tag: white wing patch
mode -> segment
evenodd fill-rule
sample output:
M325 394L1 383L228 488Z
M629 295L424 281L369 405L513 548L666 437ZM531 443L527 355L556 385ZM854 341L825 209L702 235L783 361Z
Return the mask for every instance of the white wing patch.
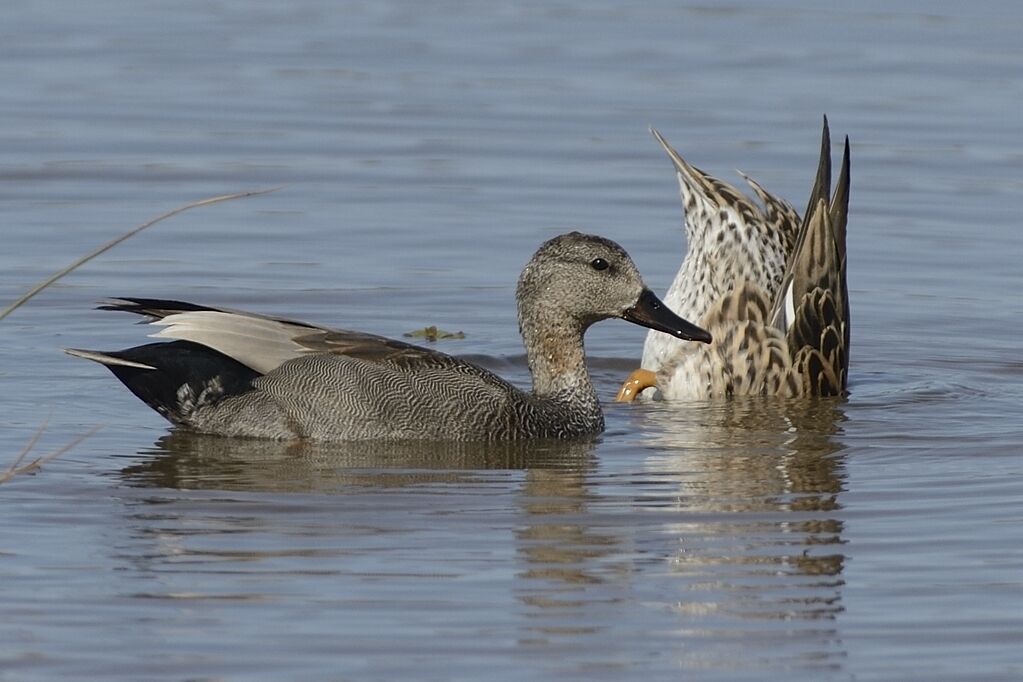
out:
M208 347L232 358L258 372L265 374L289 360L300 356L308 351L294 341L295 327L275 320L218 311L189 311L170 315L151 323L165 328L149 336L156 338L166 338L190 341Z
M784 330L786 333L793 323L795 318L793 285L794 287L794 280L790 280L785 291L784 300L785 315L784 324Z

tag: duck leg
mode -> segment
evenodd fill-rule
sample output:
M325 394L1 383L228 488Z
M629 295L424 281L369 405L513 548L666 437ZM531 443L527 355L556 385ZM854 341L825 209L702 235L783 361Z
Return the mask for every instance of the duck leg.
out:
M618 402L632 402L645 389L657 386L655 373L649 370L640 368L632 372L623 384L618 393L615 400Z

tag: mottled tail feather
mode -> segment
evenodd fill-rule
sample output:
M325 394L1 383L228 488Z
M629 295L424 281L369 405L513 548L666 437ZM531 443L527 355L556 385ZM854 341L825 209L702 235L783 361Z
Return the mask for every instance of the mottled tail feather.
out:
M674 164L683 199L684 219L689 250L679 276L691 279L686 284L706 287L703 291L686 290L685 297L708 304L725 294L739 281L746 280L758 285L773 299L799 230L801 220L790 204L772 194L757 182L739 171L760 203L748 197L733 185L715 178L689 163L655 130L650 129ZM709 308L698 303L695 310L685 310L690 314L703 315ZM701 264L713 264L714 273L701 272Z
M677 172L682 175L684 181L694 190L692 194L710 198L715 196L717 182L705 173L687 162L667 141L655 128L651 127L650 131L674 163Z
M844 140L843 159L839 178L830 208L830 215L835 237L835 241L839 251L841 281L843 297L844 347L847 353L850 346L850 336L851 322L847 284L847 267L846 234L849 202L850 172L850 147L848 135Z
M786 252L790 252L798 233L798 229L801 222L800 218L793 207L786 201L772 194L756 181L739 170L740 175L760 200L764 208L764 222L772 232L778 234L782 245Z
M766 218L761 210L741 192L733 186L688 163L667 141L656 129L650 128L653 134L674 164L683 194L684 208L687 217L700 209L708 215L716 214L723 209L735 212L745 224L761 229L763 227L772 228L773 224ZM755 192L762 198L766 196L770 198L769 210L785 203L773 197L760 186L753 183Z
M823 198L826 202L830 194L831 172L831 151L830 130L826 114L823 119L821 143L818 166L814 182L812 186L804 216L804 222L809 219L819 200Z
M192 411L197 407L214 403L224 398L243 393L251 388L251 382L260 375L244 365L212 349L187 341L175 341L168 343L154 343L118 351L106 352L66 349L69 354L102 363L137 397L171 422L186 424Z
M830 142L828 125L825 117L820 161L809 204L794 250L787 264L778 297L773 305L772 324L785 334L794 369L801 379L801 392L810 395L839 395L846 390L849 341L849 309L846 276L846 229L849 195L850 164L848 138L845 145L841 171L834 197L829 204L830 182Z

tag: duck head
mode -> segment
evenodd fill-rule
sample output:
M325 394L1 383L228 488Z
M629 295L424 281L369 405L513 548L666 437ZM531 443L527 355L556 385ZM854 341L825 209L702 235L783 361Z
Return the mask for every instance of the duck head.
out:
M577 327L580 332L599 320L618 318L671 335L679 339L710 343L712 339L708 332L674 314L645 284L632 259L623 248L613 241L597 236L571 232L548 240L537 251L524 269L518 283L517 294L520 326L525 330L537 323L543 325L555 320Z

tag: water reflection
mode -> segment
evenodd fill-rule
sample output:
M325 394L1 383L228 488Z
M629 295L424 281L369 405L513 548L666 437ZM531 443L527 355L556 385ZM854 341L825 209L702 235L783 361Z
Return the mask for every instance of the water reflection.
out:
M658 405L639 415L633 427L645 435L641 443L653 452L647 459L647 470L679 474L678 508L706 511L826 511L839 508L838 496L843 487L844 471L839 454L843 446L836 438L845 419L840 402L832 400L798 401L766 401L746 399L717 403L698 403L683 410Z
M588 617L595 595L586 588L597 585L602 595L605 589L614 589L606 573L610 562L624 567L628 562L620 554L624 530L596 523L590 506L600 498L596 483L583 471L538 470L528 472L517 500L525 520L515 531L514 538L522 568L518 574L523 580L518 597L527 608L529 636L594 632L604 628Z
M840 400L793 401L745 399L718 403L698 403L680 410L659 404L637 415L632 427L645 435L640 443L651 452L645 463L648 471L678 475L679 490L676 503L679 509L706 511L827 511L839 509L838 496L843 489L844 471L840 454L843 447L837 437L845 418Z
M676 482L669 505L680 514L664 528L678 539L678 548L671 561L674 574L691 580L691 590L699 594L697 608L723 609L747 618L775 618L832 619L841 612L840 593L845 556L842 551L844 525L839 498L845 478L841 441L836 438L845 419L841 401L762 401L750 399L699 405L680 411L660 407L641 414L637 428L648 434L643 443L652 451L645 461L646 471L670 477Z
M516 534L524 581L518 597L528 610L523 641L567 644L584 635L601 637L612 659L621 626L617 623L624 604L640 608L651 651L674 658L679 666L734 665L757 651L761 661L771 661L779 639L763 640L757 623L766 620L793 622L784 635L786 657L798 652L827 666L840 665L845 652L834 621L842 611L843 523L839 498L846 481L839 436L844 418L841 401L789 403L753 400L686 407L651 405L618 409L611 417L625 417L631 434L626 451L616 452L605 442L599 472L530 471L518 499L527 521Z
M122 477L133 485L182 489L245 490L264 492L328 492L351 486L397 487L425 483L455 483L474 479L472 471L545 468L578 470L590 466L594 444L590 442L569 443L553 441L518 443L385 442L345 443L287 442L226 438L173 430L158 440L153 447L138 453L147 457L146 461L122 469Z
M841 499L846 477L840 436L844 417L842 402L737 401L689 406L644 405L613 407L608 414L614 429L630 431L626 439L612 433L598 443L455 444L451 443L292 444L169 433L144 452L146 459L122 470L123 479L133 487L183 490L169 509L165 492L129 504L136 534L147 544L147 572L187 560L192 567L248 561L238 572L275 569L294 576L322 575L332 590L360 594L358 606L372 613L393 611L396 598L410 616L421 599L419 580L433 580L432 607L454 615L465 603L466 576L489 576L471 602L521 647L583 653L596 669L615 664L616 651L650 650L673 666L731 666L736 660L770 662L805 657L824 666L839 665L845 651L835 621L842 610L844 523ZM257 492L253 497L212 498L188 493L209 490ZM786 622L782 630L763 628L764 621ZM512 575L497 569L514 555ZM519 606L508 612L508 597Z

